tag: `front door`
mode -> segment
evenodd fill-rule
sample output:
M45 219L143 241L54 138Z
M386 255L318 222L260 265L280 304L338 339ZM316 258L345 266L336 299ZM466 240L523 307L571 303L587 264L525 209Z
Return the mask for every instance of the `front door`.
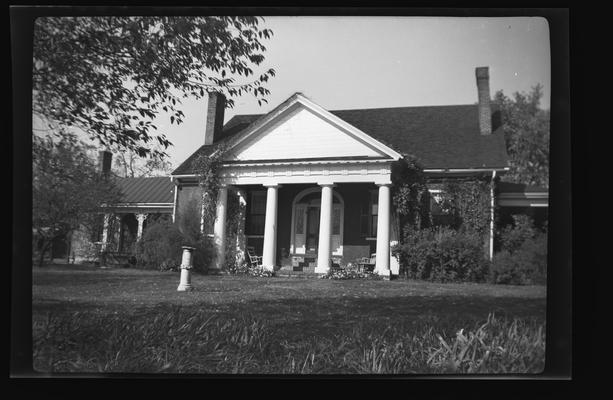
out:
M306 252L317 252L319 229L320 211L320 207L307 207L307 221L306 244Z

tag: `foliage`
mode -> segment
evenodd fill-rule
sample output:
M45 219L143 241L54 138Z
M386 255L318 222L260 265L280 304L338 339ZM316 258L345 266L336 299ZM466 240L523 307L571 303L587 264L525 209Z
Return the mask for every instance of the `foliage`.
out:
M65 134L58 142L49 137L33 137L32 225L36 235L42 242L39 265L41 265L46 251L55 237L60 237L78 229L93 231L98 221L100 206L116 202L121 198L121 193L111 180L101 175L95 164L87 155L87 147L73 135Z
M267 321L249 316L211 314L202 309L191 310L178 307L167 311L153 310L131 315L125 312L101 315L85 312L47 314L46 318L35 320L33 328L33 355L34 369L41 372L202 373L311 374L393 374L427 373L432 374L457 373L492 374L501 373L541 373L545 363L545 322L531 319L511 319L490 314L485 321L447 325L442 322L421 321L409 328L391 319L383 329L370 328L363 322L332 335L318 336L288 334Z
M514 215L514 225L503 230L501 236L502 250L494 255L490 279L494 283L519 285L534 284L546 284L547 266L547 233L535 228L530 218L524 215Z
M504 177L512 182L548 187L549 167L550 111L540 109L540 104L543 94L541 84L536 84L529 93L516 92L512 99L508 97L501 91L496 92L494 101L500 105L501 117L511 169Z
M45 17L36 19L33 44L33 112L51 123L56 122L66 127L78 127L105 146L118 146L134 151L140 156L164 154L152 147L152 143L167 148L171 143L163 133L153 133L157 128L152 122L162 114L169 115L170 123L181 124L184 115L180 108L181 98L202 98L209 90L227 94L229 108L234 104L230 97L250 93L261 103L270 92L263 86L275 73L273 68L257 74L253 69L264 61L262 40L271 38L272 30L260 27L263 18L248 16L183 17L179 16L106 16L102 17ZM237 83L237 75L254 81Z
M400 274L408 278L444 282L481 282L485 280L488 270L488 263L484 256L483 243L479 235L468 231L464 232L442 227L417 230L411 230L406 233L404 242L394 247L393 254L398 258L400 265Z
M202 189L202 214L203 222L205 227L212 227L216 218L216 213L219 190L222 185L221 183L220 172L223 165L223 159L226 154L226 146L223 144L215 144L213 149L209 155L199 154L197 158L193 161L193 167L197 174L200 188ZM227 216L226 221L233 218Z
M338 269L330 269L327 273L323 275L319 278L324 279L339 280L358 279L383 280L383 277L377 274L370 272L362 271L358 271L352 268L340 268Z
M474 233L483 236L488 235L491 215L491 199L490 194L492 182L487 178L472 178L474 179L450 180L445 180L442 185L441 200L442 198L442 207L451 217L451 227Z
M192 256L193 270L199 272L206 273L214 255L212 251L213 247L209 238L203 236L193 237L182 232L178 225L165 220L161 220L152 223L144 230L143 235L137 246L137 257L139 265L144 268L152 269L178 271L181 264L183 250L182 246L188 246L195 247Z
M134 151L118 148L114 153L114 171L116 175L124 177L142 177L165 176L171 172L171 163L165 159L159 154L162 150L159 145L153 147L160 152L151 153L145 157L140 157Z
M164 270L178 270L180 266L182 254L182 247L184 244L184 236L175 225L166 221L150 223L143 233L142 237L137 246L137 256L139 261L139 265L145 268Z
M392 197L393 207L399 217L399 223L400 229L399 236L401 240L404 232L408 225L413 229L420 229L430 227L432 222L429 205L430 198L423 169L414 157L405 154L403 158L393 165L392 174Z

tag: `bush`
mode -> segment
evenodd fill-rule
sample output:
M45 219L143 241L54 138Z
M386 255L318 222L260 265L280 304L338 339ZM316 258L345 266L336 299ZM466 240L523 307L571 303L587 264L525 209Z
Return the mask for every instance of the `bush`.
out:
M195 271L202 272L207 272L208 267L211 263L214 256L214 246L210 238L206 237L193 237L182 233L176 224L162 220L150 224L144 232L142 237L137 246L137 253L138 265L144 268L152 269L177 271L180 267L183 251L182 246L191 246L195 248L192 257L193 267Z
M495 254L492 265L492 269L490 278L493 283L522 285L531 284L546 284L547 266L547 233L538 232L532 237L526 237L523 242L509 241L512 245ZM515 240L519 235L515 232L510 237Z
M443 282L480 282L485 280L489 266L484 253L483 239L478 235L473 233L457 231L442 227L407 232L404 243L394 248L394 254L398 257L400 265L400 274L410 278Z

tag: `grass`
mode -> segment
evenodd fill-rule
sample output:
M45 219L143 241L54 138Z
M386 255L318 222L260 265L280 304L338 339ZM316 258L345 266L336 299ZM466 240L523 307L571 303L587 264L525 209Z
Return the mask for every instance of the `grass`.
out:
M103 270L85 267L55 266L33 270L33 331L35 368L40 371L61 372L262 373L302 373L325 374L364 373L539 373L544 365L545 337L545 288L540 286L512 286L477 284L442 284L410 281L318 280L193 275L194 293L176 292L179 274L123 269Z

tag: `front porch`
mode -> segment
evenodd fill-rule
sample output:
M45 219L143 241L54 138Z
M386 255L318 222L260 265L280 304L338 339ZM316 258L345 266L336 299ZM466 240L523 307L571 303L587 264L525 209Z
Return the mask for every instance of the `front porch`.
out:
M236 243L238 253L242 254L245 260L250 261L245 252L249 246L262 258L262 266L267 270L290 274L326 274L332 267L355 263L358 259L378 254L375 264L374 272L385 277L398 273L397 264L391 256L390 248L398 234L392 226L390 182L373 182L305 183L226 185L220 190L217 208L217 217L213 231L218 253L215 267L221 269L224 262L222 255L226 253L226 223L228 203L234 195L243 206L239 219L238 235Z

